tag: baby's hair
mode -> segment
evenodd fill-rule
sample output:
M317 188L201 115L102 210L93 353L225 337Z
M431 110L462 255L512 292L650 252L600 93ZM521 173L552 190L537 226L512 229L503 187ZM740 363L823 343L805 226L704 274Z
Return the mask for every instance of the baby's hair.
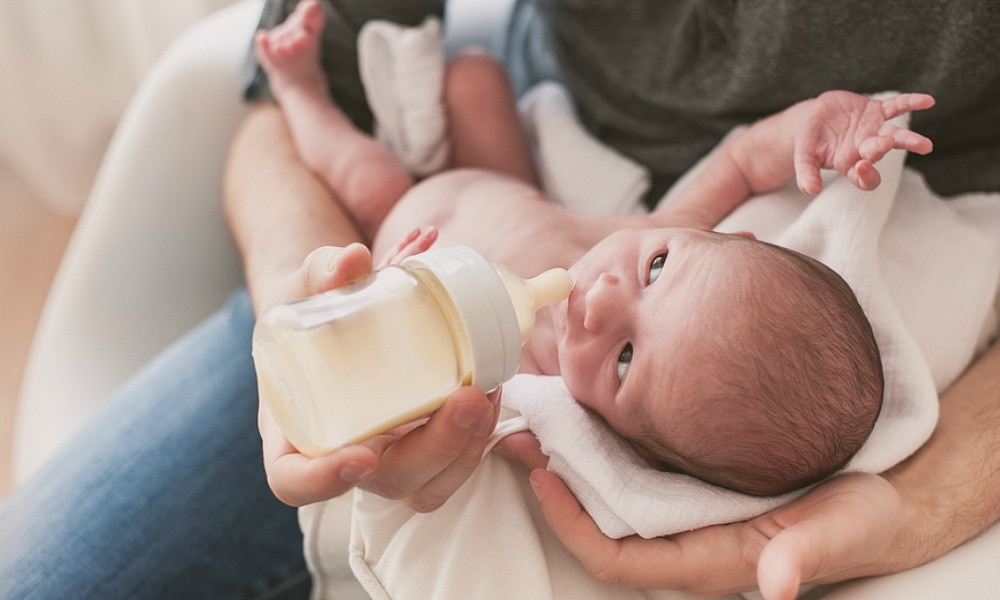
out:
M681 406L698 407L696 413L683 415L667 437L660 426L635 442L649 454L661 459L665 466L727 488L753 495L778 495L818 482L843 467L868 438L880 411L884 382L879 350L869 322L849 285L829 267L804 255L769 244L748 239L732 249L746 257L739 272L731 273L736 282L726 322L705 333L698 360L714 362L718 376L709 381L679 382L683 395L697 395L697 402L680 402Z

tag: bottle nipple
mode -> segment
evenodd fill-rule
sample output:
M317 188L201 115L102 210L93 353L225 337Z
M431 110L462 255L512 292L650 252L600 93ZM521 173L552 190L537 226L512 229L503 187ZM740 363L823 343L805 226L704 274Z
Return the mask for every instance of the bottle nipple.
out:
M526 286L532 296L535 309L566 299L572 290L574 283L568 272L561 268L553 268L525 281Z
M526 342L534 327L535 319L535 311L542 307L565 299L573 288L573 282L567 270L560 268L551 269L529 279L522 279L508 268L502 265L494 265L494 268L504 284L514 309L522 343Z

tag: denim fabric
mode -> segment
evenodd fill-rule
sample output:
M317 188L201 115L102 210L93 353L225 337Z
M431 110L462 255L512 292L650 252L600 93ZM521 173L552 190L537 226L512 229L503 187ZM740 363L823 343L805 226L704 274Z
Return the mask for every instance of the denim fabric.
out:
M48 465L0 504L0 599L228 598L303 598L309 589L296 510L276 501L266 484L257 425L257 390L250 350L253 315L245 292L236 294L224 308L171 347L134 377Z

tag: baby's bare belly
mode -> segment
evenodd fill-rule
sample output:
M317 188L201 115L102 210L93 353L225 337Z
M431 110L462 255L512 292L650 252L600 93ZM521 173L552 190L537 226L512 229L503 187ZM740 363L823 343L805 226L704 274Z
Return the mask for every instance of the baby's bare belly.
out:
M439 231L438 246L466 245L475 249L492 261L509 265L525 277L555 266L569 266L586 250L574 242L571 220L562 209L550 203L534 188L518 180L486 171L464 169L450 171L431 177L416 185L403 197L386 218L374 241L373 250L377 261L399 240L416 227L435 226Z

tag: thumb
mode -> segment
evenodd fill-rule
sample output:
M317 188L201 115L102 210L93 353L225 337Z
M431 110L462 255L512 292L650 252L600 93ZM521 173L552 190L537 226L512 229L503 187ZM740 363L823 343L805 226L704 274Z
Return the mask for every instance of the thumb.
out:
M765 546L759 557L757 567L757 579L760 592L765 600L794 600L798 593L802 577L804 556L808 553L809 544L805 533L793 527L782 531Z
M305 297L345 285L367 275L372 272L372 259L369 249L362 244L356 243L343 248L330 246L318 248L308 255L300 268L292 277L296 280L293 285L298 297Z

